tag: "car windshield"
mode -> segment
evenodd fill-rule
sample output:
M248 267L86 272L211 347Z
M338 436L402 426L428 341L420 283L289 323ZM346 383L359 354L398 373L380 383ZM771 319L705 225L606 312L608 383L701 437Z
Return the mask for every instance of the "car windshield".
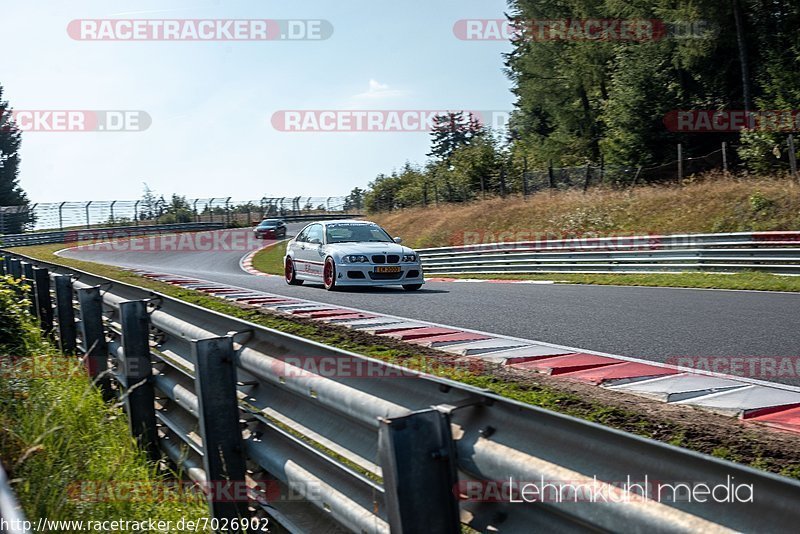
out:
M277 221L262 221L259 225L259 227L266 227L273 228L277 226L278 226L279 222Z
M379 226L375 224L353 223L341 223L326 226L326 241L328 244L350 242L392 242L391 237Z

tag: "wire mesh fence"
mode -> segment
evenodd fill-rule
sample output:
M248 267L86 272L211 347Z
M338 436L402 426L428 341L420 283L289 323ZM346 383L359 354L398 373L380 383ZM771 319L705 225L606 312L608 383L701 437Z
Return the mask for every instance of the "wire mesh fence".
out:
M181 199L179 203L169 203L161 199L154 201L130 200L85 201L31 204L27 206L0 206L0 234L9 234L27 231L61 230L100 227L129 226L197 222L222 222L230 226L250 225L266 217L279 217L328 213L343 213L357 212L361 207L359 202L352 202L346 197L265 197L255 200L235 200L231 198L217 198Z
M689 176L715 170L734 170L739 161L735 159L735 148L724 145L717 149L701 156L687 157L680 155L673 161L651 166L632 166L597 164L568 167L551 167L543 169L520 168L508 164L468 177L444 174L426 176L422 183L377 189L367 193L366 206L368 210L377 212L443 203L467 202L493 196L520 195L525 196L548 190L586 189L600 185L617 188L625 188L647 183L679 183ZM676 152L681 152L680 146L676 146Z

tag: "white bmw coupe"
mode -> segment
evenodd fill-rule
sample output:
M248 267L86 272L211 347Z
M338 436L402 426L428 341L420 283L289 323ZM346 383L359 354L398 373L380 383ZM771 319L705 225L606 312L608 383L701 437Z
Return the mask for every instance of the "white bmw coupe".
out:
M400 238L392 239L384 229L372 222L356 220L340 220L336 221L310 223L293 239L288 243L284 260L286 282L291 285L299 285L306 281L323 283L327 291L343 286L375 286L398 285L409 291L418 290L424 283L423 272L418 254L412 249L400 245Z

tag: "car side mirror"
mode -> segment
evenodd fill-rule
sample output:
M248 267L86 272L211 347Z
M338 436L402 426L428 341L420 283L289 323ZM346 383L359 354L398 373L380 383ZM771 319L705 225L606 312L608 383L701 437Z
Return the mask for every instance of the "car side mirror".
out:
M398 244L402 243L402 238L399 237L395 237L394 240L394 242Z
M309 240L309 243L314 244L321 244L321 242L320 240L316 238L313 238Z

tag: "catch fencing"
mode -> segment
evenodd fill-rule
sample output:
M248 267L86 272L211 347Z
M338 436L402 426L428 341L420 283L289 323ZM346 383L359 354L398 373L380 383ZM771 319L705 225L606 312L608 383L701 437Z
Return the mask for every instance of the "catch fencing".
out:
M33 232L20 234L0 235L0 246L11 247L58 243L76 243L84 241L99 241L147 235L158 235L182 232L191 232L224 229L224 223L208 223L194 223L155 225L126 227L122 226L109 228L94 228L90 230L80 230L49 232Z
M757 232L609 237L595 237L473 244L461 246L418 249L426 275L467 274L544 273L606 273L619 272L632 273L685 272L689 271L718 272L758 271L782 274L800 274L800 232Z
M330 213L334 214L357 213L361 209L360 202L351 203L347 197L336 196L325 197L263 197L257 200L235 200L231 197L221 198L184 199L177 205L161 198L150 200L119 200L47 203L38 203L27 206L0 206L0 234L20 232L24 230L73 229L86 229L98 226L137 226L141 225L200 222L221 223L228 225L250 225L264 217L277 216L281 217Z
M133 434L152 458L167 456L194 482L230 487L242 481L252 488L244 502L208 493L210 512L213 518L232 520L248 514L251 505L291 531L416 532L460 533L463 523L474 530L503 532L612 530L637 532L792 531L800 521L800 482L500 397L486 390L407 369L231 317L131 285L6 252L2 266L14 276L33 280L34 307L45 331L55 333L65 354L83 353L90 373L104 390L123 399ZM618 484L628 479L675 484L752 485L753 502L711 504L690 498L612 500L622 495ZM606 495L605 501L541 499L534 503L511 500L523 496L516 483L592 484ZM320 361L348 362L370 370L369 376L321 372ZM494 486L509 481L508 496ZM50 299L55 285L55 310Z

